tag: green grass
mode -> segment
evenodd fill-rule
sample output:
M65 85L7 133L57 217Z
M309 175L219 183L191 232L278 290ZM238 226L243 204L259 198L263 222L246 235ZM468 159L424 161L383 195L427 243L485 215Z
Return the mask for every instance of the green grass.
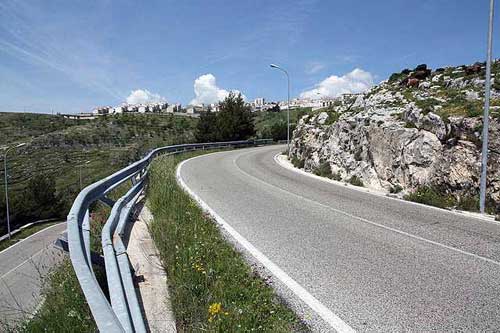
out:
M70 262L69 259L64 259L62 263L52 271L46 280L42 290L42 296L44 300L43 305L33 318L20 326L11 330L17 332L97 332L97 328ZM105 280L103 270L96 268L95 271L99 281Z
M151 225L152 234L168 276L172 303L177 323L177 329L181 332L248 332L252 331L269 332L288 332L306 329L293 312L280 302L272 288L256 275L238 252L222 236L217 226L177 184L175 176L175 168L178 162L196 154L188 154L180 156L167 156L157 159L152 165L150 175L150 184L148 190L148 204L154 216L154 220Z
M8 239L4 239L6 240L0 242L0 251L2 251L7 248L22 240L39 231L56 224L62 222L60 221L58 222L51 222L36 224L27 228L26 228L12 236L10 240Z

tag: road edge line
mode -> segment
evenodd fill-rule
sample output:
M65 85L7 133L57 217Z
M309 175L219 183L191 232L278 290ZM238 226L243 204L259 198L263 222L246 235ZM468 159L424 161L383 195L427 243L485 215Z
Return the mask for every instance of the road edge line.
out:
M281 153L277 153L273 158L276 163L283 168L300 174L326 183L349 188L353 190L383 198L397 201L420 207L423 207L453 214L462 217L471 218L497 225L500 225L499 221L494 220L494 217L478 215L465 211L445 209L437 207L416 202L410 201L387 195L383 192L363 187L359 187L346 183L319 176L297 168L284 162L278 157L283 155Z
M11 249L17 245L22 243L27 240L28 240L36 235L54 227L58 226L61 224L66 223L66 221L58 223L57 223L41 230L40 230L33 234L13 244L5 249L1 251L0 250L0 255L10 249Z
M338 332L354 332L356 331L324 305L293 279L277 265L268 258L233 228L220 216L204 201L188 187L182 178L181 173L182 166L187 162L203 156L197 156L183 161L176 167L176 178L179 185L199 204L202 209L212 216L221 227L229 234L247 251L300 299L305 303L327 323Z

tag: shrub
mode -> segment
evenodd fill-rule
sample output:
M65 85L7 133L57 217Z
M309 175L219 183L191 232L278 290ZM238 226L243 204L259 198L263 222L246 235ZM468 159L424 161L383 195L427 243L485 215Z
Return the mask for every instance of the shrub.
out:
M349 183L355 186L364 187L364 185L361 179L355 175L354 175L349 179Z
M429 205L441 208L444 208L452 206L456 203L454 198L448 194L444 193L437 188L432 186L422 186L418 188L413 192L409 194L404 197L404 199L410 201Z
M416 125L413 123L408 121L406 122L404 127L407 128L416 128Z
M338 181L341 181L342 179L340 172L339 170L338 172L337 172L333 174L332 175L331 179Z
M358 149L354 154L354 159L357 161L361 161L362 159L362 153L361 149Z
M398 184L397 184L393 186L391 186L390 191L390 193L395 193L393 194L399 193L403 190L402 186Z
M479 198L477 195L473 196L469 195L467 195L460 198L458 203L457 208L468 211L479 211Z
M331 168L328 162L323 162L314 170L314 174L323 177L332 178L333 174L332 176Z
M332 110L329 110L327 111L328 117L325 122L325 125L329 125L333 124L338 121L339 117L340 117L340 113Z
M291 161L293 165L297 168L304 168L305 162L305 161L295 156L293 156Z

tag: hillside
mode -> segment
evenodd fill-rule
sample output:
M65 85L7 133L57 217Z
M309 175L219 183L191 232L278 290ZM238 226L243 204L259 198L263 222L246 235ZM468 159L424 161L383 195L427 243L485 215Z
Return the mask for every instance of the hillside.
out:
M422 65L393 74L390 78L363 94L342 96L336 99L331 107L303 117L294 132L291 153L296 165L303 166L306 170L344 181L404 196L419 201L431 196L437 206L452 206L472 210L477 209L480 168L480 158L485 69L483 64L477 63L469 66L448 67L432 70ZM500 152L500 79L500 61L495 61L492 67L492 90L490 134L490 154L488 178L488 206L491 213L500 203L500 155L494 152Z
M8 157L11 217L11 225L15 227L38 219L57 216L64 217L80 188L79 181L80 165L90 161L82 167L82 179L85 186L140 158L147 150L159 146L194 141L195 119L170 115L144 114L133 114L99 118L95 120L71 120L56 116L36 114L0 113L0 146L12 146L22 142L27 142L26 146L10 151ZM0 198L0 235L6 232L5 214L5 200L3 194ZM2 167L0 185L3 192L4 184Z

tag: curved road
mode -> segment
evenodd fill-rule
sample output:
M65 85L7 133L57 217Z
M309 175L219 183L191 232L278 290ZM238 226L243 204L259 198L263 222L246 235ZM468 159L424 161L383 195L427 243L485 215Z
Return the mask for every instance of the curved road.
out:
M295 306L304 317L312 313L312 326L319 330L351 328L358 331L406 331L455 330L500 331L500 224L368 193L316 179L285 168L275 162L274 156L284 149L281 145L210 154L191 159L182 164L178 173L183 182L222 219L309 295L334 315L333 323L320 322L316 313L297 297L297 288L285 289L283 293ZM275 276L277 286L281 285L280 278Z
M63 253L54 247L53 243L66 228L66 223L58 223L58 224L48 227L32 235L4 250L0 252L0 324L5 321L10 324L24 319L33 314L40 301L40 293L42 285L42 279L50 270L55 264L61 261L63 257Z

